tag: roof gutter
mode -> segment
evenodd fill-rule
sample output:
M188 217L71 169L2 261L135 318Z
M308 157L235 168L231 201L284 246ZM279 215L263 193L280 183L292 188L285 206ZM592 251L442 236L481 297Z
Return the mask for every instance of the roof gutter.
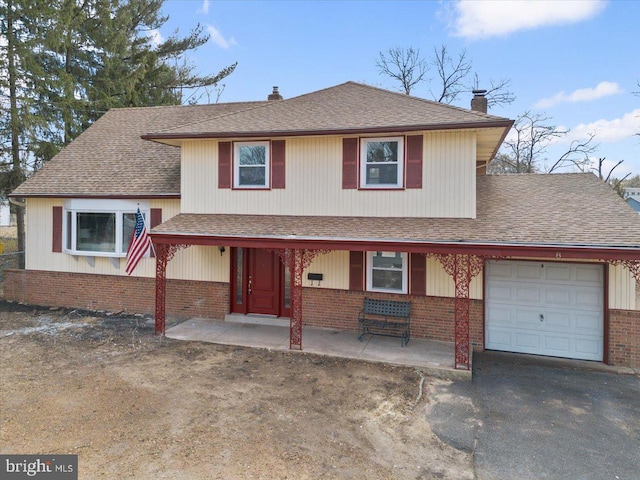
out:
M9 195L8 198L9 202L12 204L17 206L21 208L26 208L26 202L22 202L17 200L11 195ZM18 198L22 198L24 197L20 197Z
M452 124L424 125L390 126L382 127L336 129L310 130L253 131L211 132L189 133L150 133L141 135L141 139L148 140L204 139L209 138L218 138L281 137L340 135L349 135L425 131L479 128L491 128L502 127L506 129L503 138L504 139L514 122L513 120L498 120L494 121L458 123Z
M151 231L150 235L155 243L165 243L195 245L217 245L262 248L292 248L366 251L396 248L407 253L465 254L492 257L537 257L561 259L633 260L640 260L640 246L573 245L559 244L540 244L452 241L420 241L392 239L362 239L306 237L293 235L282 237L271 236L249 237L237 235L189 234L174 232L155 233Z
M11 202L17 205L19 204L11 198L71 198L94 199L181 199L181 194L177 193L138 195L110 195L106 194L98 195L76 194L71 193L57 194L20 193L12 193L7 196Z

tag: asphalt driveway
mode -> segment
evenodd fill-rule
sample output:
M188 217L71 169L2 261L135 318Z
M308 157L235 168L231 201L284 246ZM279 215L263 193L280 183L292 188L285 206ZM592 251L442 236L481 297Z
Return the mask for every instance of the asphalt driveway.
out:
M476 475L479 480L526 479L640 480L640 377L633 375L624 375L579 367L570 362L519 355L485 352L474 357L474 378L472 382L458 382L434 387L435 402L429 416L435 432L441 439L457 448L473 452Z

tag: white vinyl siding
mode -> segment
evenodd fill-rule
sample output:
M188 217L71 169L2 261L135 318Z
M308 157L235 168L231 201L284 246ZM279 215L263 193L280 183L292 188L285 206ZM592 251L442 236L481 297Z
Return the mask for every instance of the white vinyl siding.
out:
M621 265L613 265L609 267L609 307L614 309L633 310L640 310L640 306L637 302L637 298L633 293L636 288L636 282L632 274L628 269Z
M26 268L32 270L46 270L62 272L101 274L106 275L125 275L126 258L87 257L83 255L72 255L63 252L59 253L52 252L53 206L63 206L63 199L46 199L28 198L27 203L28 213L26 217ZM175 258L167 264L167 277L177 279L224 282L229 282L229 249L221 256L217 247L192 246L176 253ZM163 222L179 213L179 199L171 200L149 200L149 207L162 209ZM132 276L148 277L155 278L155 258L143 258Z
M285 154L286 160L286 188L271 190L218 189L217 141L184 141L182 149L182 165L181 184L183 213L206 213L284 215L376 216L381 217L452 217L475 218L476 160L474 131L460 131L456 132L425 132L423 154L423 188L402 190L374 190L342 189L342 137L322 137L286 138Z

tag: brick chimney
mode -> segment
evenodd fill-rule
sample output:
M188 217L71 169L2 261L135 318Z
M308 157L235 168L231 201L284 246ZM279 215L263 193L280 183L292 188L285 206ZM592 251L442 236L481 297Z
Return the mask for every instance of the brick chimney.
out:
M488 109L488 104L487 100L485 96L488 91L481 89L476 89L471 92L475 95L474 96L471 101L471 110L483 113L487 113Z
M278 100L283 100L283 98L280 94L278 90L278 86L273 86L273 92L267 96L269 101Z

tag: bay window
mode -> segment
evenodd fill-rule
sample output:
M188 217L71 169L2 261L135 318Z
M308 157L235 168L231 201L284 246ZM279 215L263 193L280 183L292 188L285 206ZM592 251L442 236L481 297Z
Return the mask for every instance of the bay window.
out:
M149 206L136 201L124 200L71 199L65 202L64 209L64 223L63 227L65 252L73 255L123 257L126 255L135 225L136 210L140 208L146 223L149 217Z

